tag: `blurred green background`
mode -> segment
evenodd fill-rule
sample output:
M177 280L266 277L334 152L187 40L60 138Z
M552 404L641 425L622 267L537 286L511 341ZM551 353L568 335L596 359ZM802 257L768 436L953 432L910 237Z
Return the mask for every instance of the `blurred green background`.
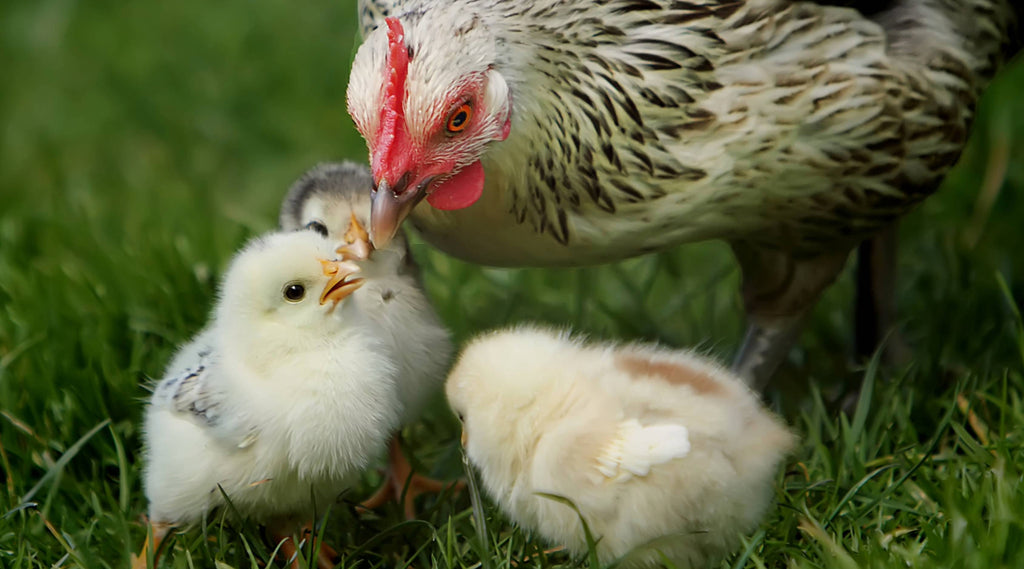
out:
M344 97L348 67L357 39L354 2L300 4L253 0L154 2L6 0L0 6L0 449L3 471L0 513L22 506L27 496L41 516L13 515L0 519L0 559L35 560L23 566L56 563L71 539L100 565L116 565L124 544L142 535L132 521L145 509L138 481L138 424L147 378L158 377L173 348L201 327L215 296L217 277L232 253L248 236L273 228L285 188L315 162L347 158L365 161L365 147L347 116ZM904 222L899 297L902 321L924 383L948 384L947 370L968 369L980 374L1021 366L1012 301L1001 291L998 274L1018 301L1024 296L1024 64L1019 58L987 92L969 149L941 192ZM723 243L704 243L607 267L559 271L479 269L450 259L416 243L431 297L460 342L475 331L510 322L535 319L574 327L601 337L658 339L674 345L697 346L723 358L732 354L741 336L738 274ZM848 274L823 300L782 376L782 383L830 385L850 375L852 289ZM112 423L79 448L72 445L108 417Z

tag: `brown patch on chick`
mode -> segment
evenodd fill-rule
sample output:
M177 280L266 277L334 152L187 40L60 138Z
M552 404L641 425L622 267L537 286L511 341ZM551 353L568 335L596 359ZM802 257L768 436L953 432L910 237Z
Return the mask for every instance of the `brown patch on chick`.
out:
M688 385L698 393L705 394L720 395L725 393L723 387L711 376L701 371L678 364L666 361L658 361L636 355L618 355L615 360L615 365L623 371L632 375L640 375L657 378L673 385Z

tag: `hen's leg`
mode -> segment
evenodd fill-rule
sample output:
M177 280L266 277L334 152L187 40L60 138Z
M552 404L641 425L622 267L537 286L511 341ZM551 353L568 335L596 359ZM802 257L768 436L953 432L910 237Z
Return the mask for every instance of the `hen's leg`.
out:
M909 358L909 351L902 337L895 328L896 311L895 306L895 292L898 238L898 225L894 223L858 247L855 311L855 353L861 360L870 358L888 333L884 356L890 363L901 364Z
M844 266L849 253L849 248L807 257L799 257L783 250L769 249L740 242L731 244L742 271L742 292L747 318L747 334L733 364L733 369L747 380L753 388L760 390L767 386L771 377L798 338L806 317L823 291L832 284Z

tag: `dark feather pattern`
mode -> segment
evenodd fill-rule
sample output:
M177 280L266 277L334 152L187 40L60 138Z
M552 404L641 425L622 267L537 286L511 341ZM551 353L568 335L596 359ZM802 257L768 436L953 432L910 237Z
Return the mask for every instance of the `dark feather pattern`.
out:
M751 242L805 254L849 246L912 208L935 189L962 149L980 90L1004 58L1014 24L1008 0L785 1L752 3L739 0L635 0L514 2L506 0L454 0L461 13L473 13L503 47L493 65L512 87L516 111L509 141L495 144L486 157L516 175L488 182L485 192L499 191L508 221L548 236L551 250L542 249L539 238L501 248L501 255L480 259L458 245L492 238L495 228L474 235L468 225L451 221L470 213L437 213L422 207L412 214L427 239L437 236L454 253L497 264L585 264L622 258L685 241L718 238ZM361 3L361 15L406 14L424 32L443 39L445 10L434 0L379 1ZM364 32L373 27L364 16Z

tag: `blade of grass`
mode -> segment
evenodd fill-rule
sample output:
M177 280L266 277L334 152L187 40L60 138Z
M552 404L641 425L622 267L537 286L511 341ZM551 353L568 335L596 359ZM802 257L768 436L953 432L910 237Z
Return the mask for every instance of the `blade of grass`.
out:
M78 453L91 438L110 423L109 418L102 421L87 432L81 437L65 452L61 456L54 464L22 498L19 508L27 504L43 486L58 474Z
M538 492L534 495L560 503L569 507L576 513L581 523L588 552L588 561L591 569L603 567L600 563L596 548L600 538L595 539L586 520L574 502L566 497L555 494ZM612 563L606 569L614 567L616 563Z
M476 540L471 541L479 556L483 569L493 569L493 561L488 552L488 545L491 541L488 530L481 497L473 468L464 447L462 453L463 464L466 475L473 516L473 523L476 530Z

